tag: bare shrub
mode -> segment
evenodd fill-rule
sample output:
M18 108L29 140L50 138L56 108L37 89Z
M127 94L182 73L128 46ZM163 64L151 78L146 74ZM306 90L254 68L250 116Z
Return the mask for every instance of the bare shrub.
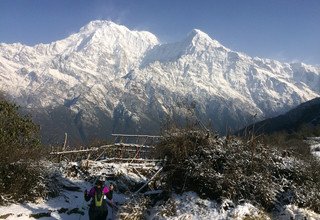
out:
M42 176L41 172L37 164L37 162L41 157L43 150L40 144L39 133L39 127L33 123L30 117L21 115L19 114L17 106L8 102L2 97L0 97L0 165L0 204L15 201L22 202L22 201L35 199L43 191Z
M44 176L40 171L38 167L33 167L28 164L21 163L19 164L8 164L3 167L1 167L0 172L0 189L1 191L0 204L4 204L10 202L18 202L31 201L35 202L39 198L43 198L46 190L46 187L43 180Z
M284 131L261 135L258 139L266 145L276 146L279 149L292 153L296 157L305 161L311 159L312 155L310 153L310 149L309 145L305 140L309 137L316 137L320 136L320 125L315 126L313 125L307 125L303 124L294 132L288 133Z
M156 150L154 154L161 158L167 157L170 163L173 161L180 162L184 160L195 153L199 146L206 145L208 144L208 134L204 134L203 132L188 130L190 131L173 129L165 135L163 140L158 144Z
M121 206L121 207L117 215L118 215L119 219L128 220L145 219L146 217L146 212L149 207L150 209L150 199L146 197L138 197L131 199L130 201Z
M279 132L269 135L262 135L259 140L266 145L274 146L275 147L284 152L282 153L288 153L292 154L296 157L302 159L306 159L311 157L309 145L304 141L304 137L296 133L290 134L289 134L285 132Z
M0 159L1 163L10 163L15 162L22 159L36 159L40 157L38 153L41 148L39 134L39 126L33 123L30 117L26 116L20 115L18 111L18 107L14 104L10 103L3 98L0 97L0 149L2 153L0 155Z
M179 193L186 191L195 191L202 197L214 199L221 201L224 199L230 199L234 201L240 201L247 200L256 205L262 207L268 211L276 209L287 204L296 204L302 207L307 207L319 212L320 203L319 180L319 168L316 172L313 167L319 167L318 161L313 161L313 164L294 157L292 153L283 154L283 150L262 144L257 139L243 140L236 137L229 136L224 138L209 138L205 133L201 132L183 130L179 132L173 132L160 143L157 149L162 156L168 156L168 161L164 170L164 177L168 190L173 190Z

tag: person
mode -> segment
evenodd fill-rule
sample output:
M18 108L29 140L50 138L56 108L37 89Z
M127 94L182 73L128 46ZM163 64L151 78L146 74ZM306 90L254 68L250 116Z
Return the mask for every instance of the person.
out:
M96 182L95 186L91 188L89 192L85 189L84 196L84 197L87 202L91 200L91 202L89 206L89 212L88 212L90 220L106 220L108 215L108 210L106 197L110 200L112 200L113 195L114 185L110 184L109 188L106 186L104 186L104 182L106 182L102 179L98 179Z

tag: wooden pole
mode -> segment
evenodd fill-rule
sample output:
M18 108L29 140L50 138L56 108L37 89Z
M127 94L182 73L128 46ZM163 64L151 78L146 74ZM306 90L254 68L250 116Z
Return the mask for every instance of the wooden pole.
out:
M146 186L161 172L163 168L162 166L147 182L139 189L132 195L135 196L137 194Z

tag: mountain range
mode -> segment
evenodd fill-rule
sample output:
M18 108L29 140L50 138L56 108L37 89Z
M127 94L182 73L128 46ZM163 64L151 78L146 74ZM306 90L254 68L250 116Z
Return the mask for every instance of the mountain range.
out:
M48 44L29 46L18 43L12 44L0 43L0 90L8 97L21 106L23 111L32 114L35 122L40 124L42 137L45 143L58 144L63 142L64 133L68 133L71 143L87 143L96 139L109 138L111 133L158 134L169 120L182 125L190 115L195 115L205 124L222 133L228 129L236 130L254 122L281 114L302 103L320 96L320 67L299 63L283 63L273 60L253 57L227 48L200 30L194 29L181 42L169 43L161 43L156 36L149 32L130 30L126 27L109 21L92 21L74 34L64 39Z

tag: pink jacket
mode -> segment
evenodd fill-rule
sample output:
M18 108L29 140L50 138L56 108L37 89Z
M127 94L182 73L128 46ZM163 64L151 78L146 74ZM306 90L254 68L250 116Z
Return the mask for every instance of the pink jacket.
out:
M95 196L95 191L96 191L95 187L92 187L89 192L88 195L88 197L92 197L91 198ZM104 186L102 192L104 195L107 195L110 191L108 187L106 186Z

